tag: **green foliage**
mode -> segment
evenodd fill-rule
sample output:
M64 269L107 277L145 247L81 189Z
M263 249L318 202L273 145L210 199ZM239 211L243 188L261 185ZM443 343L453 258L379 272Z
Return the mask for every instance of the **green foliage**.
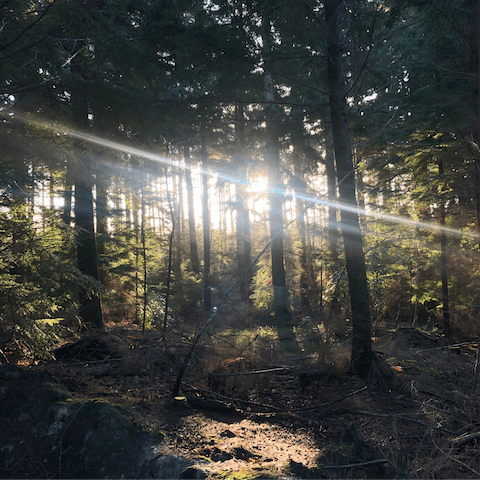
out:
M257 269L252 281L253 291L251 298L254 305L258 308L272 312L274 300L274 294L271 276L271 270L264 259L260 264L259 268Z
M98 292L100 285L77 270L72 261L72 253L74 245L74 232L61 221L52 212L44 211L33 219L26 216L26 206L23 201L13 200L4 197L2 203L3 210L0 215L0 328L4 335L3 340L4 344L20 341L31 356L44 358L55 341L58 329L40 320L73 310L75 293L81 285L90 293Z

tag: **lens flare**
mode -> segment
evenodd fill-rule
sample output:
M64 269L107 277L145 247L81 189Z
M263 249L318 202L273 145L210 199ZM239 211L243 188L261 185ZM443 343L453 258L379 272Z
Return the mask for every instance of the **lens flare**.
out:
M323 197L306 194L291 193L278 188L268 187L268 179L264 177L257 177L252 183L221 172L203 169L202 173L215 176L229 182L246 185L251 192L268 191L283 195L287 198L294 196L311 203L328 207L333 207L342 211L355 212L361 215L378 219L391 223L401 224L434 232L442 233L456 237L468 237L476 240L480 240L480 234L474 232L445 227L435 223L418 221L405 217L388 214L371 209L367 210L338 202L330 202ZM178 167L176 162L164 156L141 149L81 132L44 121L16 113L15 118L27 123L34 123L42 127L61 134L110 149L174 167ZM186 164L185 168L193 168Z

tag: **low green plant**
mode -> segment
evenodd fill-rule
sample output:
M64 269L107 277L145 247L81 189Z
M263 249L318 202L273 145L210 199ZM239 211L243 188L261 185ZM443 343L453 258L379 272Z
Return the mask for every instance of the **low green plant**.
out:
M57 217L55 213L47 210L42 212L43 216L40 226L26 214L25 204L2 198L0 204L4 209L0 214L0 330L3 334L1 347L10 347L10 350L20 349L21 353L33 360L47 358L51 347L56 343L62 327L57 324L50 325L45 319L52 318L62 313L75 310L75 298L80 286L85 288L86 293L99 293L100 285L95 280L79 272L74 263L75 239L73 230Z

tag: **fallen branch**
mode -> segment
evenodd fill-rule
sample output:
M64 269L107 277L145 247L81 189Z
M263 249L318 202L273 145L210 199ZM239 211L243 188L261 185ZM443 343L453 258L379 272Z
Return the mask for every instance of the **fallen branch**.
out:
M228 401L234 405L236 401L245 405L249 405L264 409L268 411L269 410L275 412L282 412L283 410L279 408L272 405L258 403L258 402L244 400L236 399L218 393L210 390L199 389L192 386L188 391L193 391L206 394L213 395L224 400Z
M459 414L452 411L446 410L442 408L440 408L428 403L415 400L413 400L413 403L420 405L427 408L432 408L432 409L447 415L454 416L468 422L469 418L465 415Z
M341 465L336 465L328 466L320 465L318 466L325 469L346 468L362 466L370 465L380 463L384 463L388 462L388 460L384 458L384 459L373 460L364 462L356 463Z
M189 405L195 408L204 409L217 412L227 413L234 414L239 412L234 405L227 404L223 402L212 400L206 400L198 397L190 396L186 396L187 401Z
M279 367L278 368L274 368L262 370L247 372L225 373L227 374L213 373L209 374L216 377L221 377L240 376L244 376L261 374L273 372L289 370L287 368Z
M86 366L94 364L106 363L120 361L125 360L122 358L110 358L112 359L108 359L89 361L71 363L63 362L58 362L51 364L42 366L42 369L49 368L61 367L82 366Z
M468 434L464 434L451 440L452 444L459 445L470 442L479 438L480 438L480 432L475 432L477 433Z
M469 346L477 345L478 347L478 342L474 341L476 342L464 342L456 344L451 344L438 347L430 348L426 349L422 349L423 352L435 350L448 349L459 348L463 346L466 346L471 345Z
M436 443L435 440L432 434L432 440L435 447L436 448L446 457L455 462L461 465L476 475L476 478L480 478L480 472L474 469L467 465L463 462L450 455L446 452L441 449Z
M322 408L327 407L340 402L344 400L345 399L358 394L364 391L369 387L365 386L360 389L350 393L335 400L322 404L314 406L308 407L299 408L290 410L292 412L298 412L314 410L318 408Z
M392 402L400 405L404 407L407 406L413 407L415 405L419 405L428 408L430 408L444 414L454 416L468 422L469 418L465 415L460 414L443 408L438 407L426 402L413 399L403 400L405 401L400 401L397 399L387 399L386 397L374 394L371 394L376 398L380 399L384 401Z
M434 427L430 425L420 421L401 415L395 414L383 414L371 412L350 410L349 413L386 418L393 418L407 421L421 425L432 429L433 430L437 430L445 432L450 434L455 433L450 430L445 429L441 427ZM422 414L425 415L427 414Z

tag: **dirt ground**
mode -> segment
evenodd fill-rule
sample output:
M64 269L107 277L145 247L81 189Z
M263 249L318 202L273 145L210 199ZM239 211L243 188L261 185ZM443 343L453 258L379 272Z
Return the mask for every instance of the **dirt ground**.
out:
M71 346L58 351L56 360L22 367L26 375L24 387L35 397L32 374L50 379L79 404L96 398L122 408L139 430L161 432L161 455L185 459L187 467L180 474L180 478L242 479L247 478L480 478L480 392L478 374L478 344L464 339L446 339L409 328L384 332L374 338L374 348L396 374L397 382L388 384L372 378L368 381L351 376L311 354L290 347L289 340L305 340L299 328L283 345L275 343L276 355L249 355L245 348L241 357L235 349L214 349L218 343L205 342L187 370L179 397L174 399L171 395L175 375L191 341L180 336L174 341L166 342L159 331L142 332L138 327L113 325L103 331L88 336L85 344L75 344L79 337L65 339ZM27 434L21 419L29 414L18 410L14 418L0 417L3 425L0 443L0 478L62 478L57 445L46 444L45 437ZM8 375L2 379L2 409L17 400L8 394ZM22 462L7 461L20 444L23 451ZM100 472L91 472L89 478L104 478Z

